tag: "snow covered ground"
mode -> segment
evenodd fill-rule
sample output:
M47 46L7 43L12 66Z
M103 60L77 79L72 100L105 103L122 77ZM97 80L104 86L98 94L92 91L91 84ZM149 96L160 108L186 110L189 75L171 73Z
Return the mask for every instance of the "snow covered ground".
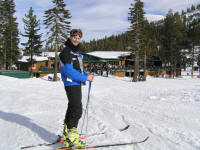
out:
M129 78L120 78L111 76L109 77L96 77L92 85L89 109L88 135L89 134L105 131L107 134L92 137L87 139L87 142L96 145L123 142L138 141L136 140L143 139L147 136L151 137L147 142L139 145L107 148L100 148L104 150L194 150L200 150L200 79L195 77L193 78L185 76L183 78L169 79L156 78L148 77L146 82L131 83ZM56 139L56 135L62 132L63 125L63 121L67 107L67 100L63 86L62 81L54 82L48 81L47 78L18 79L4 76L0 76L0 140L0 150L19 150L21 146L25 146L35 144L54 141ZM88 83L83 89L83 107L86 103L88 88ZM45 147L29 148L33 150L55 150L55 146ZM121 133L116 129L125 127L127 124L131 125L130 129ZM82 118L79 123L82 124Z

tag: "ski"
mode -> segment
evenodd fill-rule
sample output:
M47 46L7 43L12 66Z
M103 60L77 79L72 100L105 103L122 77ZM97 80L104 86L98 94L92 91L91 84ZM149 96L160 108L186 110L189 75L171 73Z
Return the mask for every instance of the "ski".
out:
M99 132L101 133L96 133L88 135L81 134L80 136L80 140L84 140L90 137L101 135L105 134L107 132ZM122 132L126 130L131 126L129 125L125 126L124 128L118 129L121 133ZM60 143L64 144L63 140L62 142L61 140Z
M99 132L101 133L96 133L88 135L87 136L83 134L80 136L84 136L82 137L86 138L99 135L105 134L107 132ZM131 126L129 125L128 125L123 128L119 129L120 132L122 132L126 130Z
M44 146L49 146L59 143L63 144L65 142L61 141L62 136L60 135L59 134L57 140L51 143L39 143L41 144L26 146L20 148L22 149L26 149L35 147ZM81 135L80 139L82 140L86 139L88 137L92 137L93 136L105 134L105 132L100 132L102 133L95 133L87 136L87 137L83 134ZM118 130L121 132L127 130L130 126L131 125L127 125L127 126Z
M57 140L51 143L39 143L41 144L27 146L21 147L21 149L26 149L35 147L44 146L50 146L55 144L60 143L62 137L59 135L58 136Z
M101 145L91 146L81 147L71 148L63 147L55 149L57 150L72 150L83 149L87 149L100 148L105 147L103 148L110 147L124 146L127 145L134 145L146 142L149 138L150 137L147 137L143 140L134 142L126 143L117 143L109 144Z

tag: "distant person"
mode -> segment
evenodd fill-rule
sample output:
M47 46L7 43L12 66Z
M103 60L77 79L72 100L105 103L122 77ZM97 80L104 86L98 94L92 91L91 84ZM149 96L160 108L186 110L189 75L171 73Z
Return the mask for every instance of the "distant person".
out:
M93 64L91 68L91 72L94 73L98 74L97 73L97 68L95 64Z
M78 139L80 135L77 132L77 128L80 117L81 119L82 113L82 94L81 85L86 83L84 82L89 81L93 81L94 76L90 74L87 74L83 66L82 59L82 55L78 52L80 49L80 41L82 37L82 31L79 29L72 29L70 33L70 37L65 43L65 47L62 51L59 56L60 69L62 80L64 84L66 93L68 98L68 106L64 122L63 139L66 146L67 147L83 147L84 143Z

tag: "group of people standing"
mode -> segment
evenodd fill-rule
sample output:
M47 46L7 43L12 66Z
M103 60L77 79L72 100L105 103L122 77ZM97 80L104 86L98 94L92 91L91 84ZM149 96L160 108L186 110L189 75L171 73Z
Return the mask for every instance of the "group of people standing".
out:
M107 64L96 65L94 64L92 65L91 66L87 68L89 72L95 73L95 74L103 76L107 76L108 77L109 72L109 68Z

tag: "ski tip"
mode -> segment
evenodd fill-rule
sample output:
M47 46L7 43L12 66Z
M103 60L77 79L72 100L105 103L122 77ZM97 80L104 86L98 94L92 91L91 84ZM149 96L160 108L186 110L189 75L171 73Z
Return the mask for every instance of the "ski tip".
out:
M147 136L144 140L144 142L148 140L149 138L149 136Z
M129 125L128 125L122 129L120 129L120 132L126 130L131 126Z

